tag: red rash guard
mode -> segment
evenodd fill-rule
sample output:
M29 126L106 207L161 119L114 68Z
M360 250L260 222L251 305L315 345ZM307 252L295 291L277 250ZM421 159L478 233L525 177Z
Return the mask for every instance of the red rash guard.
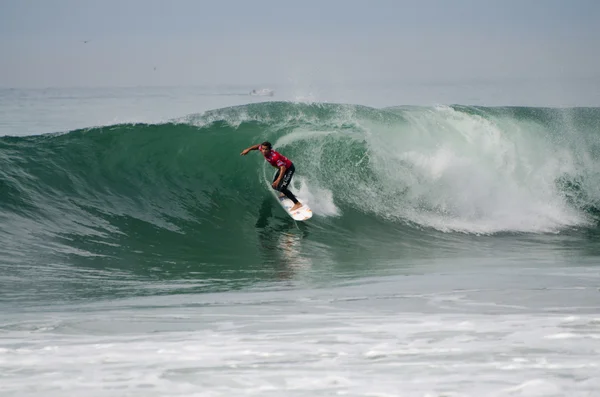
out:
M277 152L272 149L271 149L269 154L264 156L266 160L267 161L273 166L277 168L284 166L285 166L287 170L292 164L292 163L289 159ZM259 151L262 147L262 145L259 145Z

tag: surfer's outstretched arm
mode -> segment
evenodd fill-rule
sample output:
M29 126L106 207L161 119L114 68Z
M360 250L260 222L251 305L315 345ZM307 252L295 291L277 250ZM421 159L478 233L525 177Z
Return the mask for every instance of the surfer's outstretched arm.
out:
M243 150L240 155L246 155L249 151L254 150L258 150L258 148L260 145L259 143L248 148Z

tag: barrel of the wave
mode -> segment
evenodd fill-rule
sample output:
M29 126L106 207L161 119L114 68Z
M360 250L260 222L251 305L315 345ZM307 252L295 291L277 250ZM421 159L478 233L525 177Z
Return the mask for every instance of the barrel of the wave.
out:
M310 219L312 216L312 211L307 204L293 194L289 189L292 178L295 171L295 167L291 160L273 149L270 142L266 141L262 143L250 146L242 151L240 155L246 155L249 151L257 150L261 152L267 162L277 169L272 184L272 188L279 193L278 200L282 207L294 220L303 221Z

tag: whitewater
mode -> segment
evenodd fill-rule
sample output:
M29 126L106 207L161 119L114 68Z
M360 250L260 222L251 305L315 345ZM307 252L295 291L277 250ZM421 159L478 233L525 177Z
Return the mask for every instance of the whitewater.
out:
M307 91L283 98L277 89L273 97L250 96L248 87L215 87L195 89L146 88L123 89L1 90L0 153L0 395L22 396L87 394L93 396L347 395L355 396L593 396L600 390L600 275L598 268L600 249L600 107L471 104L406 104L386 98L379 101L323 100ZM315 213L309 222L294 223L278 205L269 189L274 171L257 152L241 157L240 150L267 139L297 166L291 189L308 203Z

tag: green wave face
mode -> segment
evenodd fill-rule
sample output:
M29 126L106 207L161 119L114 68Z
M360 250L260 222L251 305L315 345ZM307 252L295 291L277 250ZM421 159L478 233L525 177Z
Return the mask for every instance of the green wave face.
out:
M428 108L415 107L379 109L339 104L298 104L273 102L221 109L159 125L116 125L42 136L0 138L0 196L4 263L24 264L23 251L36 252L39 264L68 263L92 269L132 270L150 277L157 272L178 277L202 273L202 278L232 283L231 273L262 272L265 263L352 263L351 258L361 263L375 255L395 258L408 252L426 254L433 247L441 250L448 241L467 241L471 236L522 233L537 234L563 232L575 229L595 230L600 206L600 109L485 108L460 106ZM267 139L297 166L291 190L307 201L316 215L308 222L296 225L279 207L269 186L274 171L257 151L241 157L242 149Z

